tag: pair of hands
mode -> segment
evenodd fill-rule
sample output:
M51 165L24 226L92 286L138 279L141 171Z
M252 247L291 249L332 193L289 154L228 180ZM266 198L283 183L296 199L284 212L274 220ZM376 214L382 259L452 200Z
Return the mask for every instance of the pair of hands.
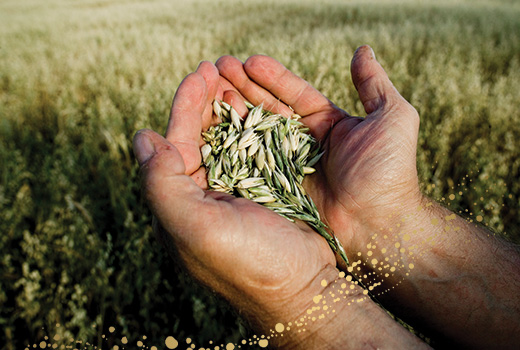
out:
M315 295L325 293L321 281L332 282L338 275L335 257L325 240L302 222L294 224L256 203L217 192L207 191L205 169L201 167L201 132L216 122L212 113L212 100L217 99L230 103L243 117L247 111L243 99L256 105L262 103L264 108L288 116L296 112L324 147L325 154L317 166L316 173L306 178L304 186L316 204L323 219L337 235L350 257L361 252L375 230L379 228L389 215L417 208L422 199L416 173L416 148L419 120L416 110L400 96L368 46L362 46L355 52L351 67L353 82L367 114L366 118L355 117L340 109L305 81L295 75L274 59L264 56L252 56L244 63L225 55L214 64L202 62L196 71L185 78L176 92L165 138L150 130L139 130L134 139L134 150L142 170L143 188L148 204L160 224L161 238L172 253L179 256L194 277L223 296L244 314L259 331L266 331L278 323L294 322L310 306ZM291 338L288 334L283 345L287 346Z

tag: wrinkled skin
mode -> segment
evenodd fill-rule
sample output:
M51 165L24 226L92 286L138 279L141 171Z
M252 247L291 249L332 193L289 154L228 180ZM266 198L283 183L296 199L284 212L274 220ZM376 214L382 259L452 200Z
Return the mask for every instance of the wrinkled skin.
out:
M276 322L289 322L298 318L312 304L312 297L323 292L322 280L330 282L337 278L335 257L324 239L302 223L292 223L258 204L228 195L207 191L205 169L201 167L201 132L217 122L212 115L212 100L221 99L233 105L240 114L245 115L244 98L255 104L264 103L264 108L287 115L297 112L315 137L324 143L326 154L318 166L317 173L309 177L305 185L324 217L347 247L354 247L352 233L358 223L353 218L380 211L386 203L402 197L395 190L408 193L415 191L417 185L413 165L418 120L414 110L398 95L368 47L362 47L356 52L353 62L354 82L369 115L365 120L350 116L336 107L303 80L295 76L275 60L264 56L252 56L244 65L232 57L222 57L215 66L204 61L196 71L185 78L179 87L173 102L170 119L165 139L151 130L140 130L134 140L134 149L141 166L144 194L158 222L158 232L169 251L181 260L194 277L229 300L261 331ZM399 111L413 124L402 131L389 115L389 111ZM400 141L396 146L387 143L400 132L410 133L408 142ZM410 154L394 157L393 152L402 147ZM403 181L402 164L406 164L404 179L412 178L416 181ZM284 347L290 343L290 336L286 336ZM285 90L287 84L294 89Z
M239 94L255 105L263 103L266 108L288 116L294 112L302 116L302 121L309 126L314 136L323 143L325 154L318 166L317 173L307 177L305 185L311 197L316 203L323 217L343 243L349 255L356 254L365 243L373 229L398 208L402 214L408 208L415 209L421 200L416 169L416 152L419 118L414 108L400 96L375 58L370 47L361 47L355 54L351 68L354 83L367 113L366 118L353 117L337 107L306 82L292 73L272 58L264 56L253 56L243 64L234 58L228 56L220 58L216 65L226 82L220 84L229 89L223 96L241 110L245 109L239 106L240 98L232 95Z
M230 56L221 57L215 64L204 62L180 84L175 97L165 138L149 130L142 130L134 137L134 151L141 166L143 192L158 223L157 230L162 241L196 279L224 297L249 320L258 332L266 333L278 322L287 323L299 319L313 303L312 298L317 294L327 295L339 273L334 255L323 238L300 222L292 223L258 204L231 196L208 191L205 169L201 167L201 132L219 121L212 116L213 99L222 99L232 105L244 117L247 111L244 100L287 116L297 112L316 138L321 141L326 153L316 167L316 173L306 178L304 185L316 204L324 220L340 239L349 257L359 257L363 261L386 261L385 251L393 251L401 266L382 283L393 292L382 294L383 301L450 346L484 349L494 347L517 349L520 345L520 248L496 238L483 228L471 224L423 196L419 190L415 158L419 121L416 110L398 94L369 47L363 46L356 51L351 65L352 79L367 114L365 118L354 117L336 107L325 97L274 59L264 56L253 56L243 63ZM271 347L326 349L362 348L422 348L427 347L395 322L369 299L359 303L349 303L343 299L335 305L336 312L323 323L311 323L304 333L290 332L269 342ZM369 255L367 245L380 230L386 232ZM362 290L356 285L351 295L360 297ZM415 246L420 254L410 255L406 249ZM364 268L377 273L376 267L364 262ZM408 234L405 245L402 240L404 231ZM403 248L398 251L396 243L403 243Z

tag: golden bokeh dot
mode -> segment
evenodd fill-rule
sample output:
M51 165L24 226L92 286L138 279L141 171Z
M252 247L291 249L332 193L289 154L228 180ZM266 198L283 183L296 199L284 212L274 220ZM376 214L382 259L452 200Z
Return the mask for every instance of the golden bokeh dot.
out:
M174 349L178 347L178 341L170 336L164 341L168 349ZM285 330L289 331L291 324L290 322L286 328L283 323L276 323L275 328L276 332L281 333L285 331ZM268 340L263 338L263 336L257 343L259 347L264 348L268 347L269 343ZM323 297L322 295L318 295L313 298L314 304L319 304ZM231 343L228 343L225 347L226 350L233 350L238 347ZM52 345L43 341L38 345L43 349L47 347L51 347ZM411 238L409 234L402 235L403 241L409 241ZM483 221L483 216L478 214L475 218L476 221L481 222ZM448 221L455 219L455 214L450 215L445 218L447 222ZM390 268L390 272L394 272L396 268L389 265L385 265L384 269ZM432 225L439 225L439 220L434 218L431 222ZM369 243L367 246L368 249L375 249L377 245ZM324 278L321 282L322 287L327 287L328 283ZM452 201L456 198L455 194L451 194L447 197ZM378 260L373 258L371 261L372 265L378 265ZM128 343L127 337L123 337L120 341L124 344ZM342 271L338 274L340 278L344 278L346 273ZM137 345L142 348L144 345L142 341L137 341ZM411 262L408 266L409 269L414 269L415 265ZM56 334L53 339L57 341L60 340L60 336ZM114 333L115 329L114 327L109 327L109 332ZM346 276L346 280L350 282L352 280L352 276ZM398 250L401 246L400 243L395 243L395 246ZM373 286L369 286L370 290L373 290L375 286L382 284L378 283ZM345 289L346 288L346 284L342 283L340 288ZM186 341L189 345L191 343L191 339L187 337ZM387 251L386 248L380 250L384 255ZM372 256L374 251L369 251L367 256ZM368 294L368 290L363 290L363 294L366 295ZM113 348L115 350L119 350L119 348L116 344ZM157 347L153 346L149 350L157 350ZM359 302L367 299L365 298L356 300ZM322 310L326 310L329 308L325 305ZM349 267L349 272L353 271L353 267ZM385 273L384 277L389 277L389 273ZM401 248L400 251L405 252L405 248ZM246 344L246 340L242 340L242 344ZM215 347L216 350L221 349L220 347L216 346ZM350 288L354 290L354 285L351 285ZM38 344L34 344L33 347L36 348ZM362 277L367 279L367 274ZM432 188L435 188L435 184L432 184ZM300 332L305 331L305 329L297 331ZM195 348L194 343L190 347ZM385 235L384 238L386 239L389 237ZM462 196L462 191L458 194ZM343 290L339 292L343 295ZM310 320L311 318L306 316L306 318ZM313 317L312 319L313 321L317 318ZM147 339L144 335L142 339ZM481 196L480 201L484 200ZM512 195L509 195L509 198L512 198ZM371 238L375 240L375 236ZM320 309L319 305L316 309ZM318 318L322 318L323 314ZM242 348L239 344L238 348ZM345 295L344 299L348 298ZM323 300L324 305L326 300ZM385 292L390 290L388 288ZM224 346L221 344L223 350ZM362 255L359 252L358 255ZM383 264L382 260L380 264ZM354 263L353 266L357 266ZM406 265L400 265L403 267ZM252 345L251 341L249 344ZM410 256L412 253L410 251ZM91 325L94 327L96 325ZM308 312L309 314L312 312ZM432 238L428 239L431 240Z
M321 286L326 287L327 286L327 282L324 278L321 282Z
M165 341L165 345L170 349L174 349L177 348L178 344L178 342L174 337L170 336L168 336Z
M258 343L259 346L263 348L266 348L268 345L268 340L266 339L261 339Z
M281 323L277 323L275 326L275 330L279 333L283 332L285 328L285 326Z

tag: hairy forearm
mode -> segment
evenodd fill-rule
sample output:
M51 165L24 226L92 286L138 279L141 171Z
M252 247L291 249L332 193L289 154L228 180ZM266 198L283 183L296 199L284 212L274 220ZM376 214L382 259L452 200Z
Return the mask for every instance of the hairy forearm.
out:
M388 303L391 309L405 314L411 322L423 327L445 341L473 348L504 347L520 347L520 256L518 247L504 241L485 229L467 221L424 197L421 207L409 215L397 216L383 230L379 230L376 249L370 249L371 257L366 259L370 267L384 282L378 291L389 290L379 298ZM388 256L387 269L380 270L369 262L371 258L383 262ZM367 255L367 248L362 252Z

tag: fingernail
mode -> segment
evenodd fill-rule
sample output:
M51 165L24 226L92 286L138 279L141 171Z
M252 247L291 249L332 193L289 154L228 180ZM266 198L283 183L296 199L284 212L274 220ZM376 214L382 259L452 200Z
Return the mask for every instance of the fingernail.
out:
M364 52L365 54L367 53L374 59L376 59L375 53L371 47L367 45L364 45L358 48L357 49L354 54L353 61L354 61L360 57Z
M135 137L133 143L134 153L137 159L140 166L147 162L155 153L155 149L154 145L149 137L142 132L138 132Z
M372 59L376 59L376 57L375 53L371 47L369 46L371 54L371 56L374 58Z

